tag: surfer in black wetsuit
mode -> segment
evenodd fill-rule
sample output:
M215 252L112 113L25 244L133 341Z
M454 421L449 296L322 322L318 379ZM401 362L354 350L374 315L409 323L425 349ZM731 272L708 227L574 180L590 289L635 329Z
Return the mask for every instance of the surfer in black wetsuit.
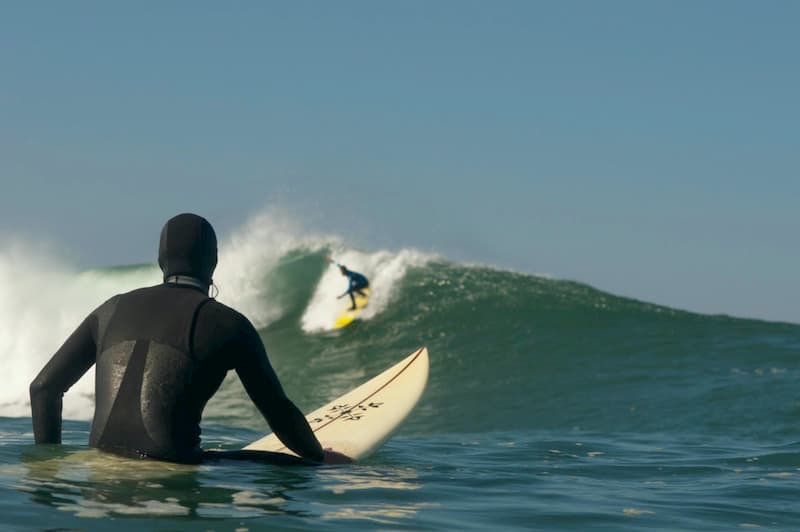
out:
M367 279L363 274L349 270L346 266L336 263L339 268L342 275L347 277L349 282L347 291L336 297L339 299L345 296L349 295L352 303L350 310L355 310L356 308L354 293L360 294L363 298L367 296L362 290L369 287L369 283Z
M57 351L30 385L33 429L36 443L61 443L62 396L92 365L96 365L95 410L88 444L116 454L188 463L214 458L280 460L276 453L253 451L204 452L200 448L200 425L203 409L230 369L235 369L249 395L281 442L305 460L317 463L342 463L350 460L343 455L322 448L301 412L286 395L269 361L262 340L247 317L207 296L217 262L217 243L213 228L205 219L193 214L181 214L169 220L160 234L159 263L164 275L164 283L116 295L94 310Z

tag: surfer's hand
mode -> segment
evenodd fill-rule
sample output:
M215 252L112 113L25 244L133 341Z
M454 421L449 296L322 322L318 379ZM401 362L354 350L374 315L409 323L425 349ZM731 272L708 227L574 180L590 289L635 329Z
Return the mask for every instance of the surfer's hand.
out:
M341 453L334 451L331 449L324 449L324 453L323 464L332 465L339 464L351 463L352 459L345 455Z

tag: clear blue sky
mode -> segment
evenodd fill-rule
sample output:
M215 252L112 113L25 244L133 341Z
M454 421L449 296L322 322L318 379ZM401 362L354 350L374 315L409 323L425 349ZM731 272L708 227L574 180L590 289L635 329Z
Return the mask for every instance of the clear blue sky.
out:
M450 257L587 282L603 290L684 309L800 323L800 247L800 1L407 1L395 2L353 1L127 2L2 2L0 17L0 233L57 241L86 267L152 261L158 231L169 215L188 210L206 215L224 235L266 205L286 205L313 226L346 236L367 249L412 246Z

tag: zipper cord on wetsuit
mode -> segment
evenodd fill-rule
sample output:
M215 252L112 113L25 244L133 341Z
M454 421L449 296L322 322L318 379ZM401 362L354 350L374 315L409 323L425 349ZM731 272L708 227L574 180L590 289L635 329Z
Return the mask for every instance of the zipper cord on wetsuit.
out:
M209 287L198 279L194 277L182 275L173 275L168 277L163 281L166 283L173 284L188 285L193 286L207 292Z

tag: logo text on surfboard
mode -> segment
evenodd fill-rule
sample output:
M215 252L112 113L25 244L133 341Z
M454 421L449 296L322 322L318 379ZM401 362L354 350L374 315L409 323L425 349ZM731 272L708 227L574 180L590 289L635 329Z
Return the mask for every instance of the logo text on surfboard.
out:
M365 415L365 412L372 408L379 408L384 402L371 402L366 404L359 404L353 407L346 404L335 405L328 409L328 413L321 417L317 417L309 421L312 423L318 423L329 420L338 419L340 418L347 421L357 421Z

